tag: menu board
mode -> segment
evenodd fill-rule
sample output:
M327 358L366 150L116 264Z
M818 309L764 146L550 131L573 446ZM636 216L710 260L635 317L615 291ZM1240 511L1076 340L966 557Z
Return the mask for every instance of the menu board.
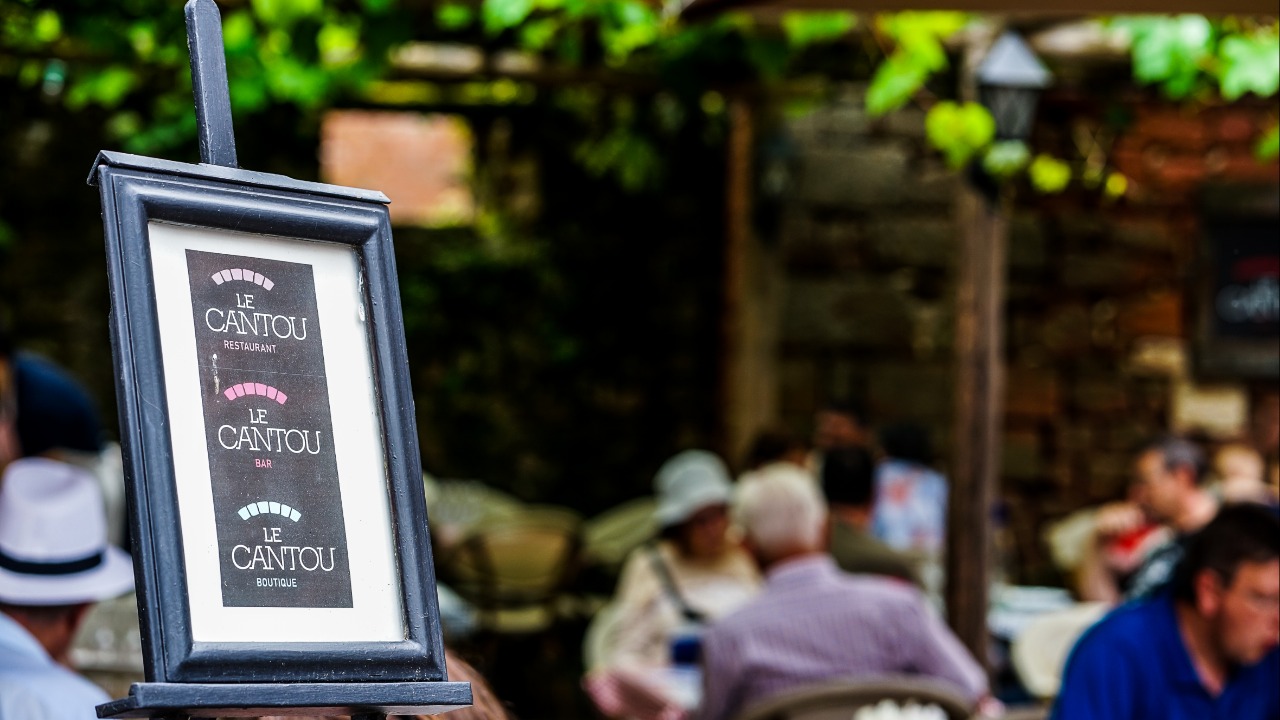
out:
M215 642L399 641L406 637L390 505L386 457L359 258L351 246L151 222L149 231L180 525L193 640Z
M312 266L306 264L186 250L187 263L218 540L224 606L351 607L351 589L349 563L333 443L331 416Z

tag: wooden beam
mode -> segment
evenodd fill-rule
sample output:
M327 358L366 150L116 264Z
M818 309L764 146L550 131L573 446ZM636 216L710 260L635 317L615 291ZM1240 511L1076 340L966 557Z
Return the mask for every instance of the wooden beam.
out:
M747 307L749 300L748 256L751 240L753 156L755 134L753 108L747 99L732 95L728 101L729 134L726 146L725 225L722 284L721 345L719 398L720 412L719 450L731 466L735 466L746 442L745 436L755 429L747 426L745 407L748 379Z
M988 595L992 575L991 558L992 537L991 514L999 472L1005 366L1003 356L1005 279L1008 229L1007 213L973 188L965 186L959 193L957 213L960 226L957 291L956 348L957 355L955 420L947 553L947 605L951 624L960 638L981 662L986 663Z
M1000 468L1005 366L1003 354L1006 263L1009 226L1007 209L1002 201L988 196L971 182L959 183L956 209L959 232L956 319L956 395L947 545L947 608L951 627L979 661L987 666L989 584L992 578L991 550L992 544L991 514ZM986 42L976 37L965 51L960 93L969 100L976 96L975 69L999 28L991 25Z

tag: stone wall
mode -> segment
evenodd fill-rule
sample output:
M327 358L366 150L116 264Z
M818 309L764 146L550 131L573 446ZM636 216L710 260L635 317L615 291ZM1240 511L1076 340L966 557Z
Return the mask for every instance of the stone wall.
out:
M1277 183L1277 163L1261 164L1252 157L1252 141L1268 119L1266 107L1233 106L1191 113L1146 97L1128 99L1132 120L1116 128L1098 120L1104 112L1066 91L1043 99L1036 142L1070 158L1073 148L1093 141L1132 182L1126 199L1110 203L1084 187L1051 198L1020 192L1012 220L1006 321L1008 374L1000 498L1006 504L1016 580L1053 583L1057 578L1039 536L1046 522L1078 507L1122 496L1128 479L1132 448L1140 440L1168 429L1204 431L1215 439L1257 436L1267 444L1277 389L1274 382L1199 383L1189 368L1190 291L1199 237L1199 192L1209 183ZM862 110L855 90L782 128L794 148L793 179L782 199L780 231L760 242L776 243L783 271L777 383L781 423L807 433L815 409L828 397L851 397L865 406L874 424L911 419L930 428L945 468L952 420L955 228L952 201L956 179L924 145L922 112L913 108L873 123Z

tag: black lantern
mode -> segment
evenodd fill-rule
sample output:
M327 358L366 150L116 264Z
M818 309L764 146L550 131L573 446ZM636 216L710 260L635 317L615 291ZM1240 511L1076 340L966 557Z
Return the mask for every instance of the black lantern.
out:
M996 140L1026 141L1030 135L1039 92L1050 84L1052 76L1019 35L1013 32L1005 32L992 47L976 72L980 99L994 117L996 128Z

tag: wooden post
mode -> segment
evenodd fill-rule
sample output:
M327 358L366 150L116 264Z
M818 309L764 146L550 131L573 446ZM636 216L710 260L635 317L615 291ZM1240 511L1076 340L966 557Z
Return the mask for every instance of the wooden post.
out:
M960 190L958 213L961 225L958 271L956 340L957 358L955 425L947 561L947 605L953 629L978 660L986 664L988 589L991 578L991 513L1000 466L1000 444L1003 412L1004 366L1003 356L1005 276L1008 220L1002 209L970 186Z
M987 665L989 585L992 579L991 556L992 541L991 514L1000 470L1005 366L1003 354L1008 218L1003 202L984 193L971 182L960 182L956 209L959 231L956 321L956 391L947 554L947 608L951 626L981 664ZM990 34L977 33L967 48L961 88L962 97L972 100L976 95L975 70L998 27L992 27Z
M744 371L746 308L749 285L747 259L751 235L754 122L751 104L741 96L729 99L729 135L727 143L726 164L725 230L721 328L721 342L719 402L720 429L719 448L730 466L734 466L744 442L743 436L752 429L744 427L743 403L747 375Z

